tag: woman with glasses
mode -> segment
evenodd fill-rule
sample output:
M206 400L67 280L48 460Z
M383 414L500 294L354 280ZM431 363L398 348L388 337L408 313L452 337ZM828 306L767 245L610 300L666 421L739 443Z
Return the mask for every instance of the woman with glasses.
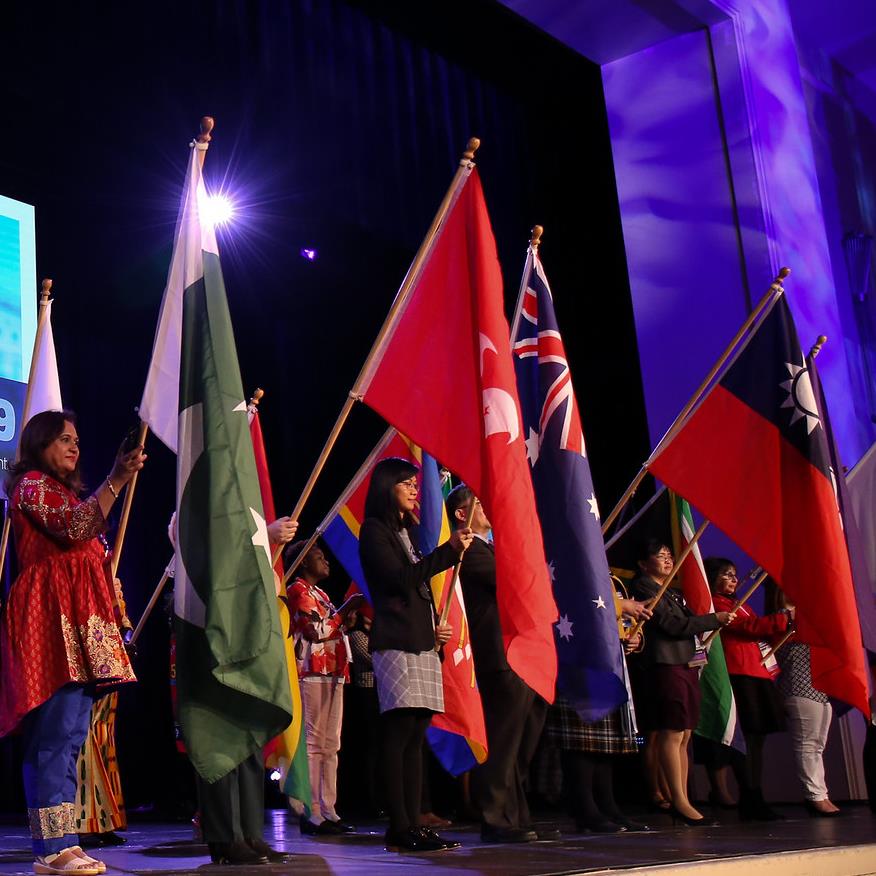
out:
M379 461L371 476L359 540L360 559L375 610L370 642L381 716L381 769L390 821L386 836L386 848L397 851L434 851L458 847L458 843L446 841L429 828L417 826L421 803L423 744L431 716L444 710L440 660L436 647L448 642L453 632L449 625L437 623L429 580L434 575L453 566L472 541L472 529L455 529L448 541L423 558L410 534L417 502L417 466L404 459L390 458Z
M704 564L715 607L732 613L732 619L722 633L723 649L736 704L737 713L746 743L746 757L732 759L735 776L740 787L739 814L742 820L775 820L782 817L764 802L762 788L763 749L766 735L784 730L783 706L770 669L763 664L763 652L759 642L782 635L793 622L794 610L790 608L760 617L747 604L734 610L738 581L735 565L728 559L711 557L705 559Z
M713 824L692 805L687 794L688 770L688 749L692 732L699 722L700 694L696 636L707 631L717 629L729 621L729 611L694 616L686 606L677 576L660 600L652 607L653 615L644 628L645 643L636 668L636 709L641 729L649 733L645 753L645 766L654 805L686 824L693 826ZM640 547L637 558L640 574L631 584L631 595L640 600L649 601L673 574L674 560L671 549L658 539L650 538Z

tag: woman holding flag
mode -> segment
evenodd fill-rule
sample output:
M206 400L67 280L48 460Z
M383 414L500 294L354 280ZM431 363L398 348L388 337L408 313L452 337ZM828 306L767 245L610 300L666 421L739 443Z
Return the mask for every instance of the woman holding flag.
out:
M21 434L19 461L13 466L7 485L20 571L12 587L0 634L3 676L0 697L0 736L20 729L24 736L23 775L35 859L33 869L38 874L74 873L83 876L105 872L105 865L84 853L78 844L75 822L76 761L87 733L96 686L136 680L123 643L106 550L99 537L106 527L106 518L123 487L145 463L142 446L118 455L111 472L90 497L80 501L79 440L72 412L48 411L32 416Z
M417 827L421 802L423 742L432 714L444 710L440 660L435 646L448 642L453 632L449 625L437 624L429 581L433 575L453 566L473 539L470 528L455 529L449 540L422 558L409 533L418 496L417 467L407 460L393 457L379 461L373 470L365 503L365 519L360 529L359 552L374 607L371 646L381 715L382 745L381 767L391 824L386 834L387 849L401 851L435 851L458 847L458 843L444 840L429 828Z

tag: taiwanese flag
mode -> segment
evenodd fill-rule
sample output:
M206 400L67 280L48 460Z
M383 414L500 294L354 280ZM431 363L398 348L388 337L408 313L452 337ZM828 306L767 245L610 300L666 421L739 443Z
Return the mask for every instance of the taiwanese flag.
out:
M548 700L553 701L557 667L552 625L557 619L523 438L507 322L504 315L502 277L480 180L475 169L465 182L447 216L420 275L380 349L375 365L362 383L363 400L400 431L458 475L478 495L493 526L497 566L497 599L508 663L529 686Z
M810 377L787 303L781 297L715 386L711 389L671 443L649 464L650 471L691 502L770 574L797 606L798 638L812 647L812 674L815 687L868 713L868 685L850 565L831 472L829 448Z
M524 272L523 290L515 320L516 332L512 340L518 390L522 407L527 452L560 620L555 629L558 659L558 689L585 722L594 722L614 711L628 699L614 603L614 588L610 577L596 499L571 375L545 272L536 252L529 251Z

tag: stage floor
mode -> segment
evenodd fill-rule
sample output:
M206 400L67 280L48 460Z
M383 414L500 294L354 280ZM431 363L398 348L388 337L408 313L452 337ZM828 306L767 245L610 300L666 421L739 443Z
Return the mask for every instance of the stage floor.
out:
M461 850L423 855L402 855L383 851L382 839L385 823L360 824L357 835L337 839L301 837L296 822L281 811L268 811L264 838L295 857L288 863L258 869L312 876L361 873L402 876L408 873L490 874L496 876L540 876L617 871L636 868L636 872L671 871L702 872L695 864L706 865L709 873L719 869L718 860L736 861L744 873L762 872L757 864L768 865L771 873L876 873L876 817L866 806L851 806L837 819L810 819L800 807L779 807L788 818L783 822L740 824L733 813L726 814L718 828L673 828L665 816L652 817L652 833L626 833L607 836L564 833L563 839L520 845L484 845L474 825L461 825L443 832L463 843ZM150 874L185 874L208 869L230 876L241 870L253 874L255 867L213 867L203 845L193 843L191 827L185 825L139 821L130 825L125 846L100 850L99 855L107 864L109 873ZM0 826L0 875L31 873L29 842L25 827ZM824 861L845 853L853 855L826 867ZM786 854L811 849L807 855ZM560 823L561 830L573 825Z

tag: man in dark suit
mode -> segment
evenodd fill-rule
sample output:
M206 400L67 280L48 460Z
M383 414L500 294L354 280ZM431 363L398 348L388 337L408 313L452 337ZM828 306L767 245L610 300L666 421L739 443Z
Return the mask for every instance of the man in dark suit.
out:
M476 503L471 524L474 538L463 556L460 575L468 620L476 674L484 710L488 745L488 759L470 773L472 800L481 813L481 837L487 842L529 842L540 838L533 829L523 785L545 720L547 705L510 667L506 659L496 595L496 568L493 544L487 539L492 527L482 507L470 489L462 483L450 493L446 502L448 517L456 528L465 527L472 503Z

